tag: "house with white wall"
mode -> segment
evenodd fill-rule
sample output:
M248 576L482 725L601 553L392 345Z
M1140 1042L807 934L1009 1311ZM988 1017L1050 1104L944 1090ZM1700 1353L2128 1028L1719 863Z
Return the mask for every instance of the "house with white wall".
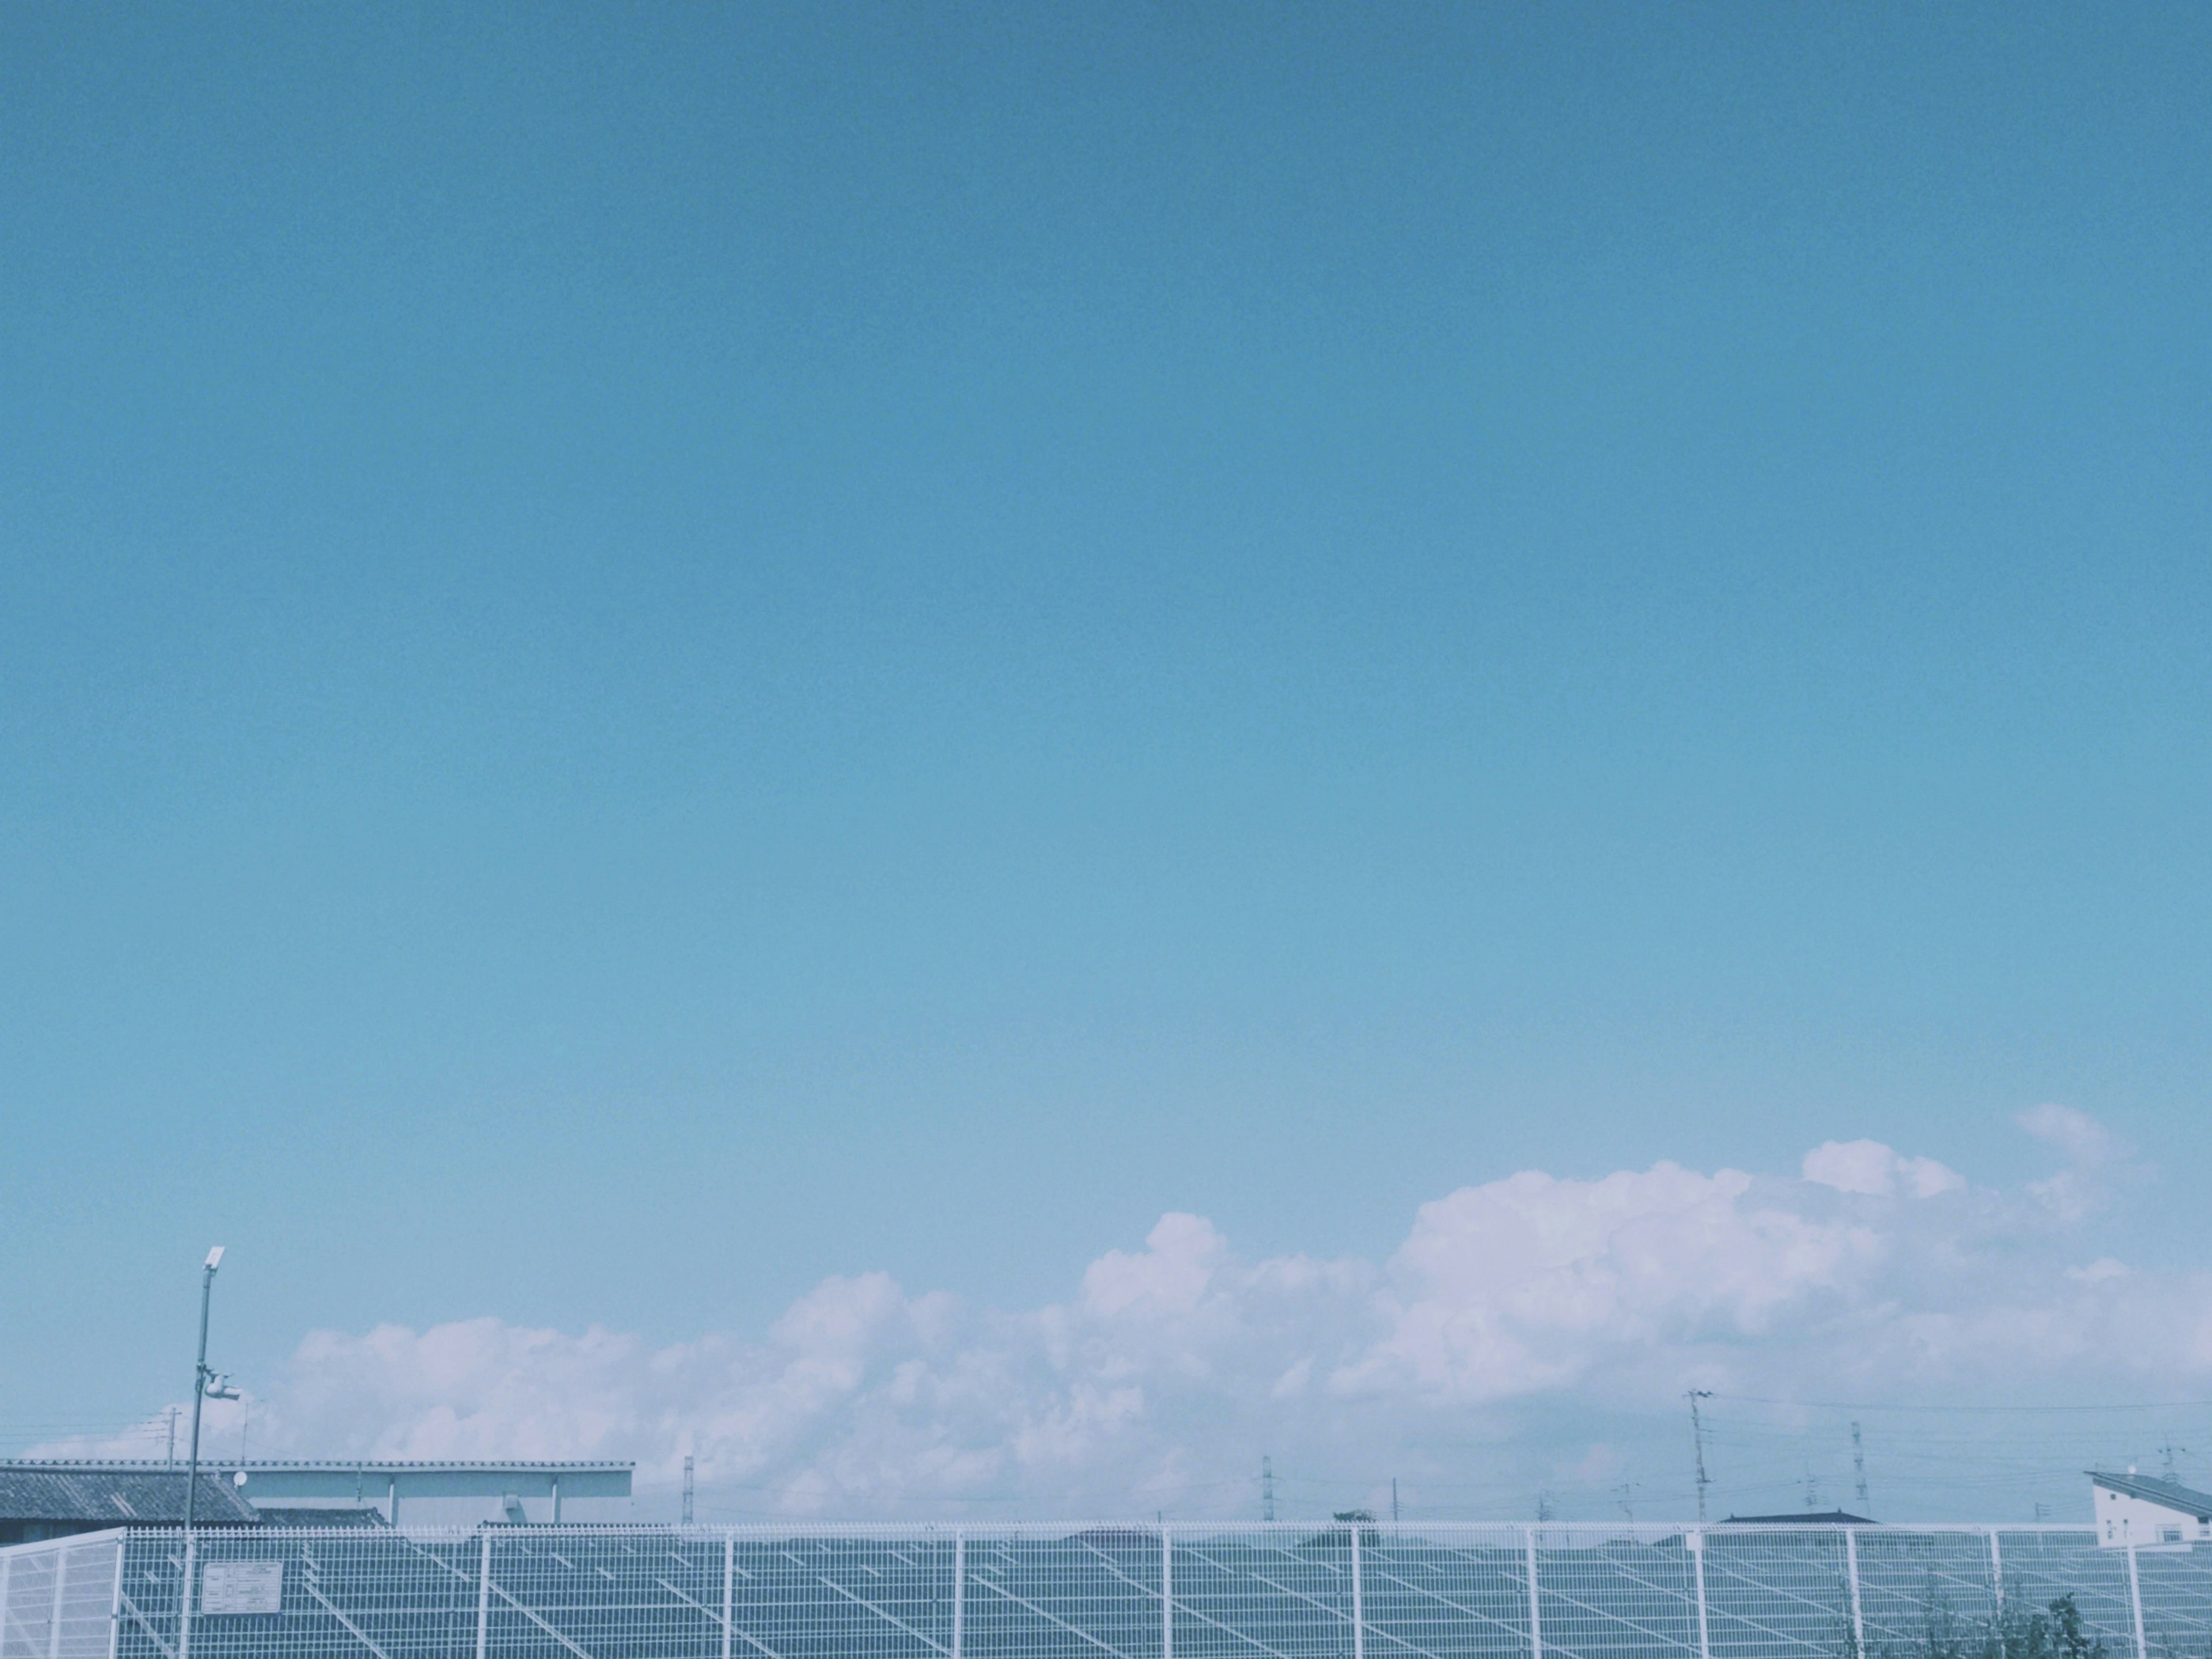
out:
M2124 1474L2090 1470L2099 1545L2102 1547L2186 1548L2198 1542L2212 1542L2212 1496L2166 1480L2140 1476L2131 1467Z

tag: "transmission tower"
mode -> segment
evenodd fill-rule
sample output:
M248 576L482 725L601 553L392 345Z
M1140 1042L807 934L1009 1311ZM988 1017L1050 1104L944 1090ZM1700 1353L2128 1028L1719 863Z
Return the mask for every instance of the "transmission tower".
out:
M1692 1389L1687 1392L1693 1435L1698 1520L1702 1524L1707 1520L1707 1491L1710 1482L1703 1455L1702 1425L1699 1406L1700 1400L1711 1397L1711 1391Z

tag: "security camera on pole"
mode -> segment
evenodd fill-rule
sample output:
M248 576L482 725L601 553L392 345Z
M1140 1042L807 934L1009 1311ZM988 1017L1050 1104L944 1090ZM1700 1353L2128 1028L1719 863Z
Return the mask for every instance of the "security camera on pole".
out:
M208 1334L212 1283L224 1253L224 1247L218 1245L210 1250L204 1264L203 1291L190 1451L190 1462L184 1523L189 1538L195 1522L202 1407L204 1399L234 1400L240 1397L236 1390L226 1387L226 1379L211 1371L206 1363Z

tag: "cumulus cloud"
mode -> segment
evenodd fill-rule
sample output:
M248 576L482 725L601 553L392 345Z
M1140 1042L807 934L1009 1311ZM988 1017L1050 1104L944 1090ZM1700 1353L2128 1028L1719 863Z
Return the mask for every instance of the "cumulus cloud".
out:
M2077 1221L2106 1202L2111 1177L2124 1150L2108 1129L2089 1115L2058 1103L2045 1103L2018 1114L2014 1121L2021 1129L2059 1152L2068 1166L2045 1180L2030 1183L2027 1192L2063 1221Z
M1248 1258L1203 1217L1164 1215L1139 1247L1105 1251L1061 1301L1022 1310L983 1309L876 1273L823 1280L757 1336L714 1334L661 1348L605 1328L565 1334L483 1318L426 1328L313 1333L252 1407L256 1452L378 1457L635 1457L643 1491L667 1487L690 1452L704 1492L744 1513L821 1516L1079 1513L1233 1510L1261 1450L1295 1449L1306 1467L1461 1471L1480 1446L1480 1468L1593 1468L1593 1419L1671 1413L1691 1385L1778 1398L1998 1396L2027 1385L2094 1389L2212 1382L2212 1282L2141 1272L2083 1249L2079 1188L2061 1205L2043 1183L2014 1194L1977 1188L1936 1161L1861 1139L1814 1147L1795 1178L1662 1164L1585 1181L1524 1170L1424 1203L1388 1259ZM2111 1137L2082 1113L2048 1106L2021 1120L2082 1173L2114 1157ZM1623 1456L1607 1431L1606 1469Z
M1880 1196L1903 1194L1922 1199L1965 1188L1965 1178L1935 1159L1923 1157L1904 1158L1882 1143L1864 1139L1848 1142L1828 1141L1804 1155L1801 1170L1804 1180L1844 1192Z
M2117 1146L2111 1132L2087 1113L2057 1103L2045 1103L2020 1113L2015 1121L2026 1132L2058 1149L2075 1166L2094 1169L2111 1161Z

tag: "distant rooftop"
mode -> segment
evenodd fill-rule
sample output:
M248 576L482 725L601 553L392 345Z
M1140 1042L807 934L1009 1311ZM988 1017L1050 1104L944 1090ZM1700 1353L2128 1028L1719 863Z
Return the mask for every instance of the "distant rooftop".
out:
M2134 1474L2092 1470L2087 1472L2094 1483L2118 1493L2194 1516L2200 1520L2212 1520L2212 1495L2184 1486L2175 1481Z
M322 1472L388 1471L501 1472L635 1471L635 1462L612 1461L453 1460L301 1459L250 1459L221 1458L210 1455L201 1459L202 1470L293 1470ZM163 1460L67 1459L0 1459L0 1469L50 1470L155 1471L183 1474L184 1464Z
M1822 1525L1872 1526L1881 1524L1869 1518L1849 1513L1838 1509L1827 1511L1803 1512L1748 1516L1730 1516L1723 1524L1747 1524L1787 1526Z
M0 1518L11 1522L137 1524L176 1524L184 1519L188 1479L185 1468L167 1468L160 1464L121 1468L88 1465L61 1466L0 1462ZM198 1481L194 1518L206 1525L255 1524L261 1517L229 1482L204 1468Z
M384 1528L389 1525L381 1511L373 1507L257 1507L263 1524L270 1527L315 1528Z

